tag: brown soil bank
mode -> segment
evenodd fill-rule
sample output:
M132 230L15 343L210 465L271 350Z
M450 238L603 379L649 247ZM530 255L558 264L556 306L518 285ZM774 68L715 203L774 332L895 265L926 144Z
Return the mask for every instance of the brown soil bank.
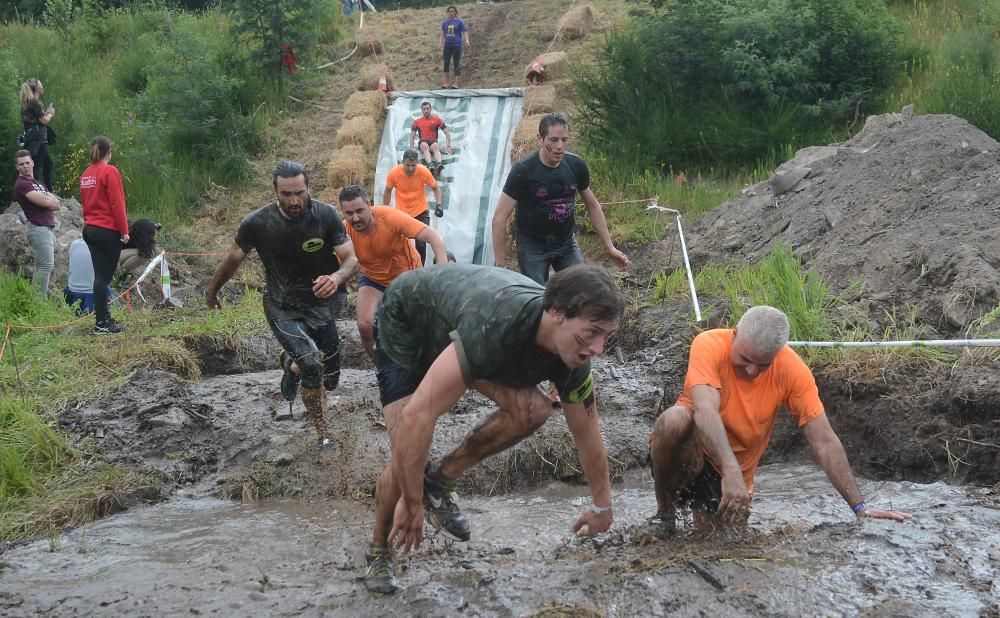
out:
M979 319L999 305L1000 259L1000 144L962 119L941 115L914 116L906 113L870 117L863 131L846 143L805 149L779 168L774 178L744 190L744 195L715 209L694 226L690 243L696 268L706 261L753 261L767 254L775 243L786 243L838 293L847 292L849 304L883 328L913 308L920 338L957 338L984 333ZM951 478L994 484L1000 475L1000 391L995 348L984 352L959 351L951 362L932 362L907 354L880 360L866 352L848 353L838 362L815 366L822 397L856 469L869 476L921 480ZM796 454L805 445L790 426L776 432L770 455L776 459Z

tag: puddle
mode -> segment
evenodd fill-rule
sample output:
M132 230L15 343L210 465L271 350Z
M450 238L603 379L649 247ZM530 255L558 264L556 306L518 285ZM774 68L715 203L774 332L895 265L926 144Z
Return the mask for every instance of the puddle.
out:
M821 472L809 465L779 464L762 468L748 534L682 534L666 542L651 542L635 534L635 528L656 509L650 482L637 474L615 489L616 526L596 540L575 541L568 531L576 514L589 502L584 488L553 482L524 492L493 498L459 496L473 527L473 542L456 545L432 535L419 553L401 561L403 590L388 599L368 594L359 580L362 551L370 538L371 506L353 501L279 501L245 505L211 499L179 496L162 504L130 511L59 536L13 548L0 557L0 613L7 615L236 615L351 615L405 612L418 615L526 615L547 607L621 615L775 614L780 615L982 615L997 611L996 565L1000 556L1000 510L978 503L974 489L944 485L864 481L861 488L870 505L912 511L916 519L905 524L869 520L859 526ZM694 571L693 562L714 578L722 590Z

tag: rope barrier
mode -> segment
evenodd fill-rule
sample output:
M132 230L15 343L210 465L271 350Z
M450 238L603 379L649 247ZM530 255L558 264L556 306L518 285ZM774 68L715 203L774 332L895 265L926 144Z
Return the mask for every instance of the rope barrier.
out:
M1000 347L1000 339L957 339L953 340L914 340L892 341L846 341L842 342L832 341L789 341L788 345L792 347L833 348L891 348L914 347Z
M0 346L0 362L2 362L6 349L8 341L10 337L11 329L11 325L7 322L6 326L4 338L2 346Z

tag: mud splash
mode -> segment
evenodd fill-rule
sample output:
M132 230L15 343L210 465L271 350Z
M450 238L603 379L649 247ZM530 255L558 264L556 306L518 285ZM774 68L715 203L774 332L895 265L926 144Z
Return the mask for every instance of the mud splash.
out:
M369 506L353 501L278 501L245 505L194 496L190 490L165 503L125 513L46 541L38 541L6 552L0 578L0 613L7 615L151 614L368 615L405 612L416 615L525 615L561 611L576 615L752 615L993 615L1000 610L996 571L1000 558L1000 508L986 491L944 485L863 481L862 489L870 503L916 513L909 524L874 521L857 524L821 472L809 465L779 464L762 468L749 530L738 535L682 533L667 542L651 541L636 530L655 505L649 480L636 474L615 489L617 520L612 532L592 540L575 540L567 531L577 512L586 505L585 489L556 482L502 497L459 497L473 527L473 541L456 545L432 535L423 550L401 561L403 590L388 599L369 594L358 579L372 519Z

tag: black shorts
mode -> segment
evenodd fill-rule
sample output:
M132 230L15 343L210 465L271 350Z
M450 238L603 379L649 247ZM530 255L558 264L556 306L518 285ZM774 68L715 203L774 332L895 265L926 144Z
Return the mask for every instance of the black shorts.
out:
M377 320L374 326L375 338L375 358L376 374L378 382L381 406L385 407L394 402L413 394L423 377L414 373L401 365L390 357L378 342L378 325Z
M433 145L438 143L438 141L436 140L424 140L422 139L418 141L421 144L427 144L429 148Z
M692 507L703 508L710 513L717 513L722 495L721 484L721 477L708 461L705 461L702 470L696 478L680 490L678 494L678 505L688 505Z

